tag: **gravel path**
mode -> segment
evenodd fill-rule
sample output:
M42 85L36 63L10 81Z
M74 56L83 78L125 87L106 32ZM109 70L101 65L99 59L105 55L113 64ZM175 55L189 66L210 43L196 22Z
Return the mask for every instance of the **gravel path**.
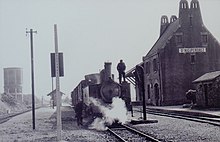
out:
M219 133L220 131L220 127L213 126L208 124L205 124L178 119L166 117L150 115L148 113L147 118L153 120L158 120L158 123L135 125L134 127L165 141L184 142L220 142L220 137ZM32 111L15 117L5 123L0 124L0 142L28 142L32 141L37 142L49 142L56 141L56 120L54 116L55 109L47 108L41 108L36 111L36 130L32 130ZM79 142L110 142L109 137L112 142L116 141L113 136L109 136L108 132L102 131L90 130L86 128L77 126L75 120L70 120L63 122L62 141ZM140 113L135 113L136 118L141 117Z
M37 110L36 111L36 128L34 131L32 128L32 112L30 112L17 116L6 122L2 124L0 124L0 141L3 142L52 142L56 141L56 120L54 116L55 109L47 108L41 108ZM65 121L64 123L63 121L62 139L63 141L80 142L108 142L108 138L110 137L111 138L107 132L103 132L92 130L86 129L88 128L79 127L77 126L75 121Z
M147 124L143 125L136 125L135 127L142 130L143 131L165 141L182 142L220 142L220 137L219 133L220 131L220 127L215 126L203 123L194 122L190 121L173 118L167 117L157 116L148 114L146 119L154 120L158 120L158 123Z

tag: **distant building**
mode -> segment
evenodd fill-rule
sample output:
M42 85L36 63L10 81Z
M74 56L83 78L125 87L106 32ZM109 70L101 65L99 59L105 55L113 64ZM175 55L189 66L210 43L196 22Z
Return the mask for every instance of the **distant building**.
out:
M188 90L193 88L192 81L204 74L210 72L220 70L220 44L204 25L200 9L199 0L192 0L189 7L188 0L181 0L179 3L179 18L173 15L168 20L168 17L164 15L161 18L160 33L159 38L147 54L147 55L143 57L143 62L139 65L142 65L144 69L145 93L146 103L158 106L165 105L173 105L182 104L187 102L185 94ZM132 78L133 69L128 72L127 75L128 79L134 82ZM137 97L137 98L141 99L141 96Z
M13 67L11 68L4 68L4 93L8 93L15 97L15 99L21 102L22 102L23 98L22 95L23 95L22 91L23 77L23 73L22 68Z
M55 100L57 100L56 95L56 89L52 91L48 94L47 95L47 96L51 96L51 100L50 98L51 101L51 104L53 107L56 106L57 101ZM63 92L59 91L60 95L61 93L61 99L63 94L64 96L65 94Z

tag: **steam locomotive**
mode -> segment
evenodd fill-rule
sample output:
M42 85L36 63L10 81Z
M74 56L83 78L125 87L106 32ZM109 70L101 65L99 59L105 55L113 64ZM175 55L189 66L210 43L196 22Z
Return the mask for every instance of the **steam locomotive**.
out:
M75 87L71 93L72 105L72 106L76 106L79 102L83 102L85 105L89 106L91 102L90 101L90 97L97 99L101 102L102 105L106 105L111 104L114 97L118 97L124 100L126 105L127 109L130 110L130 104L131 100L130 93L130 84L126 82L123 82L120 84L114 81L114 76L111 72L111 62L105 62L104 67L105 68L98 73L86 75L84 80L83 80Z

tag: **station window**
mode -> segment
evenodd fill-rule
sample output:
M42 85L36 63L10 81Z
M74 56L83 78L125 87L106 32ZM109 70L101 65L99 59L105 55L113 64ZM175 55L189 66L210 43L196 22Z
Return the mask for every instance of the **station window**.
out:
M150 62L146 62L145 64L145 68L146 74L150 74Z
M208 33L206 32L202 32L201 35L201 42L203 46L207 46L208 44Z
M175 38L176 37L175 41L176 39L176 44L178 45L182 45L183 43L183 34L181 33L176 33L176 34Z
M193 18L191 14L189 18L190 18L190 26L192 26L192 22Z
M158 70L157 59L154 59L153 62L153 70L156 71Z
M191 54L191 64L195 64L195 59L196 61L195 55L196 54Z
M203 34L201 38L202 38L202 43L207 43L208 41L208 36Z

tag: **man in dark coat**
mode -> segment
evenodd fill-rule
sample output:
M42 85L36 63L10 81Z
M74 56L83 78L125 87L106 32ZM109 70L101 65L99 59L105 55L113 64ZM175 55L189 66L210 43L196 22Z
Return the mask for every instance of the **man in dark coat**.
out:
M117 68L119 75L119 82L121 85L122 77L123 77L124 82L125 80L125 71L126 67L124 62L122 61L124 60L120 60L119 64L118 62Z
M83 102L81 101L75 106L75 110L77 121L77 125L79 126L80 125L84 125L82 124L83 116L82 118L83 108Z

